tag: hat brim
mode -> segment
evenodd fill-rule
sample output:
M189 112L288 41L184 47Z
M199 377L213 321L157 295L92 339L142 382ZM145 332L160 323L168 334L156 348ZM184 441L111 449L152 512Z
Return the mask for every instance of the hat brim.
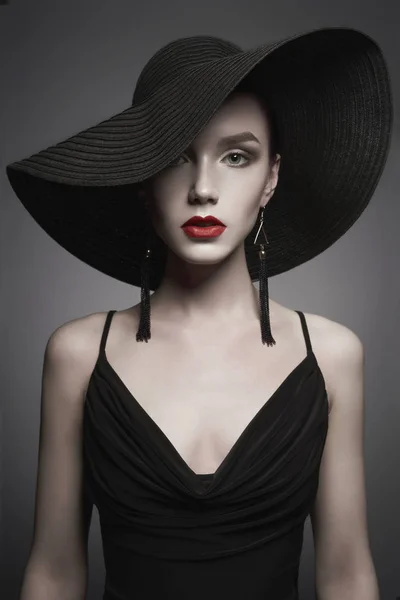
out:
M365 209L381 176L389 150L392 118L392 100L389 76L384 58L377 44L368 36L356 30L344 28L328 28L294 36L273 45L269 44L204 63L187 70L156 94L112 117L32 156L7 166L7 176L18 198L41 227L64 248L91 266L119 280L140 286L140 264L146 244L143 206L137 195L136 184L160 172L182 153L210 120L227 97L246 76L251 77L272 108L277 122L282 160L278 187L264 214L268 239L268 276L273 276L306 262L326 249L347 231ZM161 279L166 250L160 242L153 253L150 287L156 289ZM253 282L258 278L258 254L253 242L256 225L245 241L248 268Z

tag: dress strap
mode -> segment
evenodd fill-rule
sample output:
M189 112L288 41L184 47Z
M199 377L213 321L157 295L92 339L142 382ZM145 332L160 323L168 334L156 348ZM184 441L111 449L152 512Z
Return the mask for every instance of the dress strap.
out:
M107 314L102 334L100 345L100 354L105 354L105 347L107 338L111 323L112 318L116 310L109 310Z
M309 333L304 313L301 311L296 311L298 314L300 318L303 333L305 340L307 350L307 354L311 354L312 352L312 347Z

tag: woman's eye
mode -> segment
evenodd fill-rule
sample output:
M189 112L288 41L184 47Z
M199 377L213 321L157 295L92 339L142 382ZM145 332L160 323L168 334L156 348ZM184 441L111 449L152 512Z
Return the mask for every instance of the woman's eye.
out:
M242 166L244 162L240 162L240 159L244 159L247 163L249 160L244 154L237 152L230 152L224 159L224 160L229 157L234 157L234 158L233 162L230 162L231 165L240 166Z
M249 158L242 153L237 151L229 153L226 157L225 155L224 160L228 158L233 157L233 161L229 161L231 166L242 166L248 162L249 162ZM169 167L175 167L184 164L179 161L185 161L186 157L182 155L169 164Z

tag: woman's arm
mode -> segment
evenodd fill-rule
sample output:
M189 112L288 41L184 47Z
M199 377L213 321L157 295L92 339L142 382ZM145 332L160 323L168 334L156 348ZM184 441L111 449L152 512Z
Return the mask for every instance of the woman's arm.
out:
M379 589L370 549L368 533L364 464L364 352L362 343L354 332L336 323L334 328L327 337L330 341L328 366L329 386L333 400L329 423L329 430L321 463L319 487L315 504L311 513L311 520L315 545L316 590L318 600L379 600Z
M20 600L85 600L87 584L87 543L92 512L92 506L84 491L82 461L82 419L85 393L90 372L89 364L94 364L93 348L90 351L89 336L84 333L83 318L62 325L51 336L47 344L44 360L42 386L40 436L33 541L23 580Z

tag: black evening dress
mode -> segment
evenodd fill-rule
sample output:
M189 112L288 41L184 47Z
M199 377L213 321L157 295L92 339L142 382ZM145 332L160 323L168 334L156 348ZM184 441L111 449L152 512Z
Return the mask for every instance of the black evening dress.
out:
M83 454L86 487L99 514L106 576L103 600L298 600L298 575L305 519L309 515L318 489L319 469L328 429L329 408L324 379L313 351L304 313L298 311L308 354L292 371L245 428L214 474L197 475L183 459L166 436L133 396L106 359L105 345L114 310L110 310L106 318L98 358L89 382L84 409Z

